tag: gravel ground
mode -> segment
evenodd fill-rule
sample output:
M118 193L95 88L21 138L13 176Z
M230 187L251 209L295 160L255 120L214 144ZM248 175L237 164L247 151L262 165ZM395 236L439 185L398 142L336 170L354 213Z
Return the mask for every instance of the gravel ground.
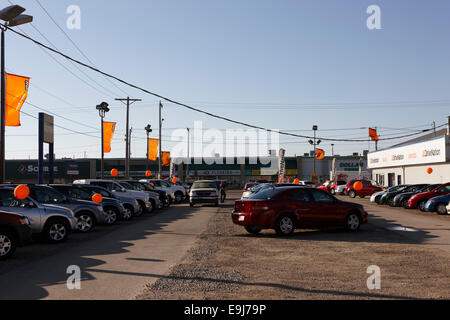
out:
M348 233L341 229L320 230L300 230L290 237L279 237L271 230L264 230L260 236L249 235L242 227L232 224L230 215L233 201L227 201L210 221L208 231L199 238L197 244L169 274L159 279L144 292L138 299L334 299L450 299L450 282L449 257L445 251L409 242L398 233L377 229L369 224L363 226L359 233ZM368 290L366 282L368 277L367 268L371 265L378 265L381 270L381 290Z

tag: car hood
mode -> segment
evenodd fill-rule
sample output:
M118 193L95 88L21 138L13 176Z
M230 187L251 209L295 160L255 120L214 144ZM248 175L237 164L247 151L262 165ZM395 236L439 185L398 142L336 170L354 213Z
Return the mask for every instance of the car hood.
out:
M344 201L339 201L339 203L344 204L346 205L355 207L360 208L362 209L363 207L363 205L352 202Z
M39 204L39 206L47 211L51 211L51 212L63 214L67 215L69 213L66 211L71 209L58 205L48 204Z

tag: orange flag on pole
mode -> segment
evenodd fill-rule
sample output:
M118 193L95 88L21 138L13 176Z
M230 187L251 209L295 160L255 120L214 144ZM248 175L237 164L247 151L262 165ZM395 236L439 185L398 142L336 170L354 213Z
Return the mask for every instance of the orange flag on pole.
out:
M149 139L148 142L148 159L153 161L157 160L158 148L159 140L157 139Z
M377 130L372 128L369 128L369 137L371 137L372 141L378 141L379 139L377 134Z
M104 137L103 147L104 149L104 153L108 153L111 152L111 142L115 131L116 123L117 122L105 122L103 123Z
M170 152L162 152L162 166L170 166Z
M5 126L20 126L20 111L23 104L27 98L30 78L6 73L6 107L5 122Z

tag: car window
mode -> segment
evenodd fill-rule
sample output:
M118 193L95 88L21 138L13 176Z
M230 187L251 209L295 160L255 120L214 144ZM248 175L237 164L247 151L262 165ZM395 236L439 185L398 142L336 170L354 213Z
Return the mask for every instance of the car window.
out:
M166 187L171 187L171 186L168 182L164 181L160 181L161 186Z
M212 188L216 189L217 187L215 183L216 182L210 182L207 181L203 182L194 182L192 189L210 188Z
M92 190L92 193L98 193L102 195L104 197L108 197L113 198L113 195L109 192L105 190L98 188L89 188L89 190Z
M332 203L335 201L333 197L330 195L326 193L319 190L313 190L311 191L314 201L324 203Z
M273 188L270 188L262 190L260 192L253 194L249 197L249 199L258 200L267 200L275 198L282 190L282 189Z
M296 201L307 202L311 202L312 200L310 195L308 191L304 190L296 190L292 192L291 195Z
M368 181L362 180L364 181L361 181L364 187L365 186L371 186L370 182Z
M30 193L35 200L41 203L62 203L64 199L64 198L60 193L48 188L40 188L36 189L32 189Z
M0 190L0 206L5 207L10 207L11 205L11 203L14 199L14 194L12 190Z
M112 190L112 183L108 182L95 181L97 182L92 182L91 184L100 186L110 191Z
M86 200L91 200L91 197L89 193L81 189L77 188L70 188L68 191L69 198L70 197L75 199Z
M150 182L154 184L154 186L160 187L161 185L159 181L152 181Z
M447 186L444 186L438 189L437 192L450 192L450 185L445 185Z

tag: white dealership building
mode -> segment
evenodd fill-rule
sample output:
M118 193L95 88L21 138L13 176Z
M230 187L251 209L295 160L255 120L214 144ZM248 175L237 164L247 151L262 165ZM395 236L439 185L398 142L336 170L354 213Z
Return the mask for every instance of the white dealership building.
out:
M440 130L434 133L426 135L392 147L368 153L367 161L369 169L372 169L372 179L385 186L393 186L401 184L430 183L444 183L450 181L450 118L446 129ZM432 172L428 173L430 167Z

